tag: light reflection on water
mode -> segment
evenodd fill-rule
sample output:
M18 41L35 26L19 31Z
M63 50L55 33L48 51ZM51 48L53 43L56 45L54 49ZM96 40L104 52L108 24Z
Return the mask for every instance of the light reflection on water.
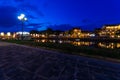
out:
M116 48L120 48L120 43L109 43L101 42L97 44L99 45L98 46L105 48L116 49Z
M93 42L89 42L79 41L73 41L72 44L78 46L89 46L93 44Z
M120 43L116 43L110 42L112 43L108 42L90 42L86 41L88 42L82 41L77 41L63 40L52 40L43 39L39 40L36 40L36 42L41 42L45 43L46 42L58 43L62 44L60 43L68 43L72 44L76 46L91 46L89 47L93 46L92 47L102 48L106 48L115 49L120 48Z

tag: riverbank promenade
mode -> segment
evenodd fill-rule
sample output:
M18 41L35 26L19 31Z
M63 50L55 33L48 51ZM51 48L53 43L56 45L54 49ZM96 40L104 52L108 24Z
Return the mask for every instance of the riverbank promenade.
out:
M116 63L99 60L85 57L80 56L70 55L54 51L47 50L39 48L35 48L26 46L9 43L4 42L0 42L0 80L120 80L120 63Z

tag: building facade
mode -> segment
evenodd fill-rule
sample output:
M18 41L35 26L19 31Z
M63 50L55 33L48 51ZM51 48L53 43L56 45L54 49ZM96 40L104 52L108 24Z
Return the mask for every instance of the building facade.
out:
M105 37L108 38L106 37L111 38L119 38L120 36L120 25L105 25L105 27L104 25L99 33L99 36L101 37Z

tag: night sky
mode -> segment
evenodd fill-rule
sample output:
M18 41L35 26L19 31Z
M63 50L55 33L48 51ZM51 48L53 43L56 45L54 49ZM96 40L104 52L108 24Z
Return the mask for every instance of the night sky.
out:
M45 30L50 25L57 25L66 24L70 24L71 26L67 27L62 26L64 27L59 26L57 27L51 26L51 28L55 29L59 29L64 30L72 28L72 26L76 26L80 26L82 30L94 30L94 28L100 28L105 24L119 24L120 22L120 0L0 0L0 31L20 31L21 29L21 22L16 17L22 13L24 13L28 19L25 24L25 30L29 31L34 29L35 30Z

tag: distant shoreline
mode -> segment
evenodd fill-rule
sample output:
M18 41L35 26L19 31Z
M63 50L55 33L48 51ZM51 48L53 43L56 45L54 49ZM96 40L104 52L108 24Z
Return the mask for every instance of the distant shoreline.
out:
M52 40L64 40L77 41L86 41L99 42L120 42L120 39L118 38L33 38L33 40L45 39Z

